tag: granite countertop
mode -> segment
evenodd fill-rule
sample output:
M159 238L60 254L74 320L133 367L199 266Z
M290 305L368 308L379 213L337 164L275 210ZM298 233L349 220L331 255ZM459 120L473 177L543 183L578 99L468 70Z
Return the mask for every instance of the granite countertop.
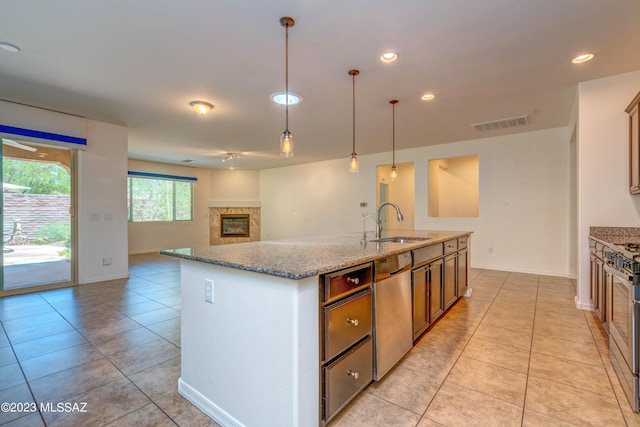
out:
M416 237L426 237L430 239L411 243L381 243L369 242L365 245L361 245L362 233L354 233L346 234L233 244L203 247L162 250L160 254L196 261L297 280L338 270L374 260L386 256L407 251L462 236L468 235L472 232L408 230L383 233L383 237L401 236Z
M617 251L622 253L629 258L635 258L640 260L640 253L627 251L624 247L624 243L633 243L640 244L640 227L590 227L590 232L589 237L604 245L608 246Z

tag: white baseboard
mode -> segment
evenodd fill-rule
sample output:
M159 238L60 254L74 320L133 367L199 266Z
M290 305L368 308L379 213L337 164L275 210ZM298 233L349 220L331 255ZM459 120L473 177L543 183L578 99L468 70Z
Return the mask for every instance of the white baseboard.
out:
M508 268L499 266L483 265L477 265L475 264L470 266L472 268L488 270L495 270L509 272L518 273L533 274L545 276L561 277L569 279L576 279L576 276L563 273L547 271L538 270L534 270L514 268Z
M178 393L189 401L208 416L223 427L246 427L242 423L223 410L218 406L186 383L180 377L178 384Z
M575 304L577 309L589 311L593 311L593 306L591 302L585 303L579 301L578 296L575 296Z

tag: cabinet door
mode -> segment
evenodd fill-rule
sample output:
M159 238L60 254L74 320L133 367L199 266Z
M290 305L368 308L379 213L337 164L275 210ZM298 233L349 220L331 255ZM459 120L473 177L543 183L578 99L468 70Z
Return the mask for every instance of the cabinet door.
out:
M598 308L596 312L601 321L605 322L606 299L605 286L604 273L603 262L596 258L595 266L596 292L597 292Z
M598 273L597 263L597 259L595 256L591 256L590 261L590 294L592 306L594 311L599 312L599 299L597 279Z
M629 113L629 150L630 160L629 167L630 177L629 181L631 194L640 194L640 117L638 104L636 104L631 110L627 110Z
M431 324L441 316L444 311L444 302L442 297L443 275L443 260L441 259L432 262L428 267L427 281L429 316L429 324Z
M456 278L457 284L458 296L462 296L466 293L468 286L468 276L467 272L468 264L468 252L465 248L464 250L459 251L458 255L457 266L457 274Z
M412 294L413 302L412 306L413 316L413 334L414 340L419 337L422 332L427 328L428 324L427 289L427 267L422 267L412 271Z
M445 257L444 262L444 287L443 291L444 295L444 308L445 310L451 306L457 299L456 284L456 255L455 254Z

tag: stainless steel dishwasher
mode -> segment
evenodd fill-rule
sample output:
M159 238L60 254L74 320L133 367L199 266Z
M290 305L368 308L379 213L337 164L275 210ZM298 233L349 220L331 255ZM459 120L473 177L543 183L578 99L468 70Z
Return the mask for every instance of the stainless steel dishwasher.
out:
M374 372L373 377L375 381L380 380L413 346L412 320L411 267L411 257L409 251L391 256L375 261L374 300Z

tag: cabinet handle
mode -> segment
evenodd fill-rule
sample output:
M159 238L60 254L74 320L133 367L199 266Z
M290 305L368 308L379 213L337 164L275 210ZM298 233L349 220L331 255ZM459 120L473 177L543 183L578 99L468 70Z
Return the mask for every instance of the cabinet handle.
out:
M348 318L346 319L347 323L350 323L354 325L354 326L358 326L359 325L359 321L358 319L354 319Z
M348 282L355 283L353 284L358 285L360 281L358 277L347 277L346 281Z
M353 370L348 370L347 373L347 375L351 376L356 380L360 379L359 378L359 373L357 372L351 371Z

